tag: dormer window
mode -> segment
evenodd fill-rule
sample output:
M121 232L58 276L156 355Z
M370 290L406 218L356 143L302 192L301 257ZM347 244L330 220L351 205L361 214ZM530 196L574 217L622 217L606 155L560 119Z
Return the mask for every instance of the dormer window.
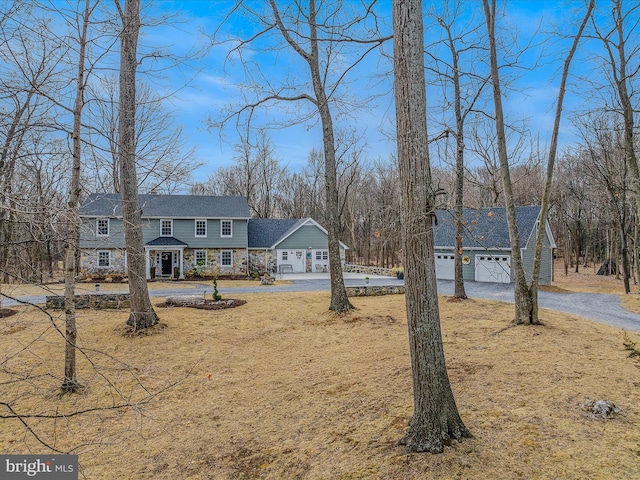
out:
M223 237L231 237L233 236L232 225L233 225L232 220L221 220L221 227L220 236Z
M173 220L171 219L161 219L160 222L160 236L168 237L169 236L173 236Z
M109 230L110 224L109 219L97 219L96 222L96 235L99 236L109 236Z

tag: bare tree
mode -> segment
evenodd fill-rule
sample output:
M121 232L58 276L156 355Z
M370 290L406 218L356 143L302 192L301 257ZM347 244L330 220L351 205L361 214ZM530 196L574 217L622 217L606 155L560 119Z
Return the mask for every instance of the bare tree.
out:
M38 276L30 272L31 268L23 268L31 262L26 245L33 241L26 228L25 219L32 225L34 218L28 215L35 203L29 194L35 190L32 184L33 178L26 172L25 165L34 158L34 154L43 149L35 143L49 142L48 132L58 130L52 106L43 92L61 89L59 65L68 49L62 42L51 41L48 36L50 21L37 13L34 5L15 1L0 19L0 111L0 281L8 282L15 278L30 281Z
M611 13L612 25L604 32L594 17L593 23L597 36L605 47L605 61L612 81L617 102L617 111L623 117L625 158L632 178L635 203L636 218L640 218L640 167L637 156L635 135L636 125L636 110L632 98L634 93L633 84L640 71L640 66L632 64L637 59L640 49L640 45L632 43L633 36L637 34L638 23L637 15L640 10L640 5L634 2L628 2L632 5L625 10L625 2L621 0L611 0ZM640 226L636 221L636 230L633 238L640 238Z
M505 128L496 41L496 0L483 0L490 50L491 80L492 80L498 155L502 180L514 275L515 324L538 324L537 289L537 278L533 284L534 289L528 286L524 268L519 243L519 234L516 220L514 196L506 141ZM570 53L565 61L557 105L554 130L550 155L550 167L548 171L548 184L550 186L558 130L561 117L565 86L571 61L586 22L589 18L593 4L591 4L579 32L575 37ZM542 215L538 239L540 247L545 226L543 222L547 216ZM539 262L541 246L537 252Z
M195 148L186 149L182 126L174 126L175 117L165 106L165 99L153 92L149 85L139 82L136 89L136 166L138 178L138 189L144 192L154 191L170 193L185 185L192 171L202 165L193 159ZM91 179L93 191L120 193L121 189L120 159L118 155L118 79L110 75L98 79L97 85L88 86L88 94L92 97L88 112L90 128L88 141L85 148L88 159L93 165Z
M331 281L331 294L330 311L343 312L352 308L347 296L341 267L339 237L340 230L338 189L336 170L337 163L334 124L335 107L339 104L338 94L348 75L361 63L368 53L378 48L388 38L381 38L377 31L368 27L367 22L375 16L373 7L375 2L357 7L353 5L348 7L342 2L317 2L312 0L305 6L296 3L279 6L275 0L269 0L270 11L267 15L250 12L263 28L251 41L269 34L277 33L285 46L306 68L306 82L298 87L291 81L285 80L282 86L276 86L261 73L261 87L268 94L260 93L258 100L244 107L241 112L236 112L227 119L237 117L239 113L248 112L249 116L257 108L273 102L305 102L311 105L311 112L305 118L319 117L322 128L325 186L326 218L324 223L328 233L329 264ZM347 61L354 57L353 63Z
M130 295L131 311L127 324L135 330L147 328L158 323L158 317L154 310L149 296L146 278L146 268L141 216L142 213L138 198L138 185L136 167L136 69L138 64L137 51L138 36L140 31L140 0L127 0L123 12L119 0L115 0L122 21L121 44L118 140L118 147L122 176L121 180L122 190L122 207L127 255L128 276Z
M620 258L619 264L622 268L623 281L626 293L630 292L630 269L628 239L632 237L633 224L629 212L630 208L629 200L635 198L631 193L631 181L625 151L624 127L604 111L592 115L582 116L576 122L582 138L582 147L576 154L591 188L598 188L606 197L609 202L603 202L603 210L610 214L618 234Z
M451 9L447 3L443 9L431 14L444 31L445 37L443 42L450 56L450 63L427 52L436 68L435 75L442 80L445 97L445 109L450 110L451 100L448 95L449 83L453 89L453 105L454 125L446 127L446 133L451 133L455 141L455 177L453 210L455 231L454 272L454 297L463 299L467 298L464 286L462 256L463 258L463 242L465 227L463 220L465 162L465 123L469 115L473 110L489 79L487 75L482 76L476 71L463 71L462 56L473 56L477 50L482 50L483 46L477 37L480 26L468 23L461 29L457 28L463 4L459 1L452 4Z
M65 338L66 342L64 379L61 388L62 393L70 393L79 391L81 387L76 377L76 343L77 337L75 303L76 258L79 247L80 228L78 212L81 190L80 184L81 168L81 156L82 144L81 139L82 113L84 105L84 93L86 85L85 56L87 44L87 32L91 16L96 4L92 5L90 0L86 0L80 23L78 65L76 84L76 96L73 111L72 157L71 180L66 214L67 226L67 237L65 249L65 329Z
M531 323L536 323L538 319L538 288L540 271L542 259L542 247L545 234L547 217L550 201L554 169L557 151L558 138L568 75L571 63L585 28L590 18L595 5L595 0L590 0L583 20L573 40L572 45L565 59L559 88L552 134L549 150L546 173L546 180L542 198L540 216L537 231L536 244L532 268L531 284L528 288L533 302L531 316Z
M253 216L260 218L274 218L274 216L283 216L282 209L282 204L287 176L287 168L281 166L275 155L275 149L264 131L260 131L254 144L247 139L235 146L236 154L233 159L234 164L228 167L221 167L212 173L202 187L202 193L217 195L245 196L248 204Z
M407 433L400 442L413 451L441 453L446 441L472 437L459 416L450 385L443 352L436 282L432 223L435 215L436 193L431 177L427 135L426 108L424 69L422 8L420 0L408 0L393 3L395 93L398 158L402 197L401 219L405 272L406 300L414 389L414 413Z

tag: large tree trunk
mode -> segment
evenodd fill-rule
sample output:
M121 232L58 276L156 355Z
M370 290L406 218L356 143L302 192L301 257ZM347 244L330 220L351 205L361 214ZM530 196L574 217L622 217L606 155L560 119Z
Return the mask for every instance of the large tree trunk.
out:
M119 104L120 110L118 135L119 139L119 153L121 168L122 205L127 256L131 311L127 323L135 330L147 328L158 323L158 318L154 310L149 297L146 279L146 267L144 245L142 232L141 209L139 204L136 165L135 136L137 46L140 27L140 0L126 0L125 11L121 12L123 29L121 35L120 92Z
M455 93L456 137L456 160L455 203L454 207L455 241L454 264L454 298L466 299L467 297L464 285L462 256L463 258L463 251L464 227L463 220L464 182L464 152L465 148L464 133L464 121L461 110L461 98L460 83L457 52L453 46L451 47L453 58L453 77Z
M463 155L464 148L463 131L459 129L457 137L456 174L454 214L455 234L454 269L454 298L467 299L464 283L463 270L463 261L462 263L464 243L463 243L465 227L463 221L464 160Z
M407 432L400 442L412 451L442 453L445 442L472 436L460 418L450 385L443 352L435 271L432 224L435 212L435 190L432 184L428 151L424 70L422 7L420 0L406 0L393 3L394 45L394 59L398 161L402 191L401 224L405 270L406 302L414 391L414 413Z

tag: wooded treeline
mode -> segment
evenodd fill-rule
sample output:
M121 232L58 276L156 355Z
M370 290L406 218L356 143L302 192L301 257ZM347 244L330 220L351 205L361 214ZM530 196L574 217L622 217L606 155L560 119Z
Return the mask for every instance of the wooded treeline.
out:
M599 136L562 153L558 160L549 216L559 255L566 260L566 268L598 268L607 259L619 259L621 255L620 235L624 233L629 253L636 247L635 230L636 220L630 179L625 167L623 147L618 130L617 144L611 137L615 130L604 130ZM253 215L258 218L299 218L310 216L322 223L324 216L322 164L319 151L310 152L308 163L302 171L290 172L264 136L261 144L239 146L234 165L217 169L205 182L190 185L190 193L247 196ZM394 158L369 159L361 152L339 163L339 176L342 239L351 248L347 253L347 262L390 267L401 265L399 226L399 184ZM487 163L465 170L465 207L472 208L504 207L504 201L498 166ZM512 172L516 205L539 205L544 185L544 166L541 162L541 151L516 166ZM453 167L445 164L433 171L434 177L444 191L440 208L452 210L455 173Z
M54 3L55 10L30 2L5 2L0 20L0 143L0 281L44 282L56 274L66 236L64 213L69 184L72 115L75 84L74 65L78 34L77 11ZM627 131L636 132L638 66L638 7L627 1L605 2L593 16L580 53L580 67L572 78L564 130L574 132L578 139L564 144L558 156L549 215L559 254L570 268L594 267L609 258L615 261L621 273L626 262L632 281L639 279L638 186L629 162L629 140L636 151L639 141ZM268 129L255 129L237 143L233 165L216 168L216 159L206 159L211 168L208 180L195 182L190 173L201 163L184 142L181 127L176 126L165 98L145 78L143 69L137 95L137 163L140 192L247 195L254 217L295 218L310 216L322 224L326 222L324 159L321 145L309 152L306 167L294 171L273 145ZM479 27L484 19L475 17L464 3L446 2L424 15L429 32L437 32L427 47L427 84L433 177L442 189L439 208L453 209L456 180L456 140L464 132L464 207L478 208L504 205L490 98L486 42ZM341 240L348 245L347 262L392 267L403 263L399 229L400 187L395 158L375 155L352 119L353 128L339 129L336 138ZM116 155L118 83L113 73L117 58L117 16L111 5L100 3L88 35L86 92L82 131L82 192L120 192L120 166ZM539 204L544 186L545 138L538 137L532 121L517 113L507 120L515 203L519 205ZM537 32L520 34L503 18L501 40L514 39L503 59L505 67L520 67L519 78L506 76L506 94L525 91L528 83L540 87L540 78L531 73L553 61L541 56L527 64L523 58L533 44L553 37L559 44L566 40L561 35ZM463 130L458 130L451 106L458 100L465 115ZM379 68L387 64L381 52L372 52ZM454 69L461 77L457 92L452 83ZM541 83L552 89L555 81L552 74ZM631 103L632 118L625 114L626 97ZM623 81L627 88L627 97L620 94ZM373 115L365 109L359 115Z

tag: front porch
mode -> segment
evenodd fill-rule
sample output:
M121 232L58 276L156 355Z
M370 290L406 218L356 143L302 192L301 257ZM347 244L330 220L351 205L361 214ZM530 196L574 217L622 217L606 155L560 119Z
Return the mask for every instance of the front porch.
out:
M145 244L146 280L157 278L171 278L184 279L184 250L189 246L185 243L173 237L159 237Z

